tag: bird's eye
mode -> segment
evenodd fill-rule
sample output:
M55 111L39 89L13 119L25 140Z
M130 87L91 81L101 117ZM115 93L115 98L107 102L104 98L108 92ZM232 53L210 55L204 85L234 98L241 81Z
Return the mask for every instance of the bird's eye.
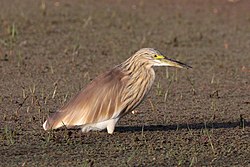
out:
M154 55L155 59L157 56L158 55Z

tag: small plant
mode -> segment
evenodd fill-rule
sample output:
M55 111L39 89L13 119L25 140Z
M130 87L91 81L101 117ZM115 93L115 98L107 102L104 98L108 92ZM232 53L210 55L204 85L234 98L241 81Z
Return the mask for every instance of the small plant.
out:
M26 91L24 87L22 87L22 97L25 99L27 96Z
M89 17L85 20L85 24L84 22L83 28L85 28L91 23L92 19L92 17L91 16L87 16Z
M244 119L242 114L240 114L240 128L242 128L243 132L245 128L245 124L246 120Z
M152 111L155 112L156 112L155 106L154 105L150 99L148 99L149 102L151 106Z
M206 122L203 124L205 125L205 129L203 129L203 132L207 137L209 145L210 143L211 149L214 155L216 155L216 151L214 147L214 145L211 138L211 134L208 129L207 126Z
M17 28L15 24L16 23L12 23L10 27L9 25L8 31L8 35L9 34L12 40L14 40L16 38L17 34Z
M50 95L48 93L47 96L44 97L44 104L46 105L48 101Z
M177 83L178 79L178 69L176 67L175 72L175 80Z
M190 84L192 89L193 95L196 95L196 92L194 80L191 80L191 78L187 76L187 80L188 80Z
M169 77L169 70L168 69L170 68L166 68L166 72L165 76L166 74L166 79L169 79L170 75Z
M189 167L195 166L194 165L197 161L197 157L192 157Z
M33 83L32 87L29 87L30 92L33 96L35 94L36 90L36 85L34 84Z
M47 10L46 4L44 0L42 0L41 3L41 4L40 8L43 16L46 16L47 12L46 8Z
M19 50L17 57L18 55L18 61L17 66L20 67L23 61L23 59Z
M87 160L84 160L82 167L88 167L89 165Z
M138 156L138 152L139 148L137 147L130 155L127 160L126 164L128 165L130 161L136 157L137 154Z
M211 80L211 84L214 84L215 82L215 77L214 73Z
M144 124L142 127L141 134L142 138L146 137L144 135Z
M54 131L50 130L47 134L46 132L44 139L45 145L48 145L51 141L52 143L52 141L55 136Z
M26 112L29 113L30 107L31 106L28 106Z
M47 133L45 133L49 135L45 137L45 142L47 145L50 141L52 134L51 136L51 132Z
M57 91L57 83L53 84L55 85L54 88L53 94L52 95L52 99L54 99Z
M183 164L183 160L182 159L178 160L178 164L177 162L178 166L182 166Z
M51 74L54 74L54 69L51 61L49 65Z
M68 97L68 93L66 93L63 97L62 104L63 104L67 101Z
M19 106L15 113L16 116L18 116L18 114L21 109L25 103L26 101L29 97L30 96L26 96L22 102L18 104L20 105Z
M173 79L172 77L169 81L169 83L166 91L164 97L164 102L166 102L169 95L170 89Z
M41 98L44 99L45 97L44 88L42 88L41 93Z
M157 96L161 96L162 94L162 87L159 82L158 82L156 86L156 94Z
M13 145L14 144L14 140L13 135L14 137L14 132L8 129L7 124L4 129L4 132L7 142L8 145Z
M36 85L34 84L30 87L29 88L31 95L31 104L34 104L35 100L35 99Z

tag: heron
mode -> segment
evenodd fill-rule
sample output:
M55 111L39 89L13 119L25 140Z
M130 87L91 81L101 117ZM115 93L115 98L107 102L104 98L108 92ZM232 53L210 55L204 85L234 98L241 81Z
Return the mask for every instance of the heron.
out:
M110 70L98 76L93 80L83 89L69 100L64 106L54 113L50 115L43 125L44 130L50 130L59 128L65 126L68 128L77 127L81 128L82 132L99 131L106 129L109 134L113 134L116 124L122 117L131 112L140 104L149 92L155 79L155 75L154 66L167 66L172 67L183 68L187 69L192 67L183 63L164 56L157 50L152 48L143 48L139 50L126 60L120 64L114 67Z

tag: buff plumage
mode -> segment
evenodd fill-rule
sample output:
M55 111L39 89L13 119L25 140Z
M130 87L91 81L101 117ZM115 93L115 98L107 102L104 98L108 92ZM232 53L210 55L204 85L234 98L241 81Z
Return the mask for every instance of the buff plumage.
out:
M128 113L134 110L143 100L150 90L155 78L155 74L153 66L173 66L181 68L190 68L185 64L169 59L161 55L159 51L151 48L142 48L124 62L116 66L109 71L99 76L86 86L86 88L81 91L69 101L66 105L50 116L48 118L43 125L44 130L55 129L65 125L67 127L80 126L83 132L87 132L91 130L102 130L107 128L108 133L112 134L114 132L115 126L118 120Z

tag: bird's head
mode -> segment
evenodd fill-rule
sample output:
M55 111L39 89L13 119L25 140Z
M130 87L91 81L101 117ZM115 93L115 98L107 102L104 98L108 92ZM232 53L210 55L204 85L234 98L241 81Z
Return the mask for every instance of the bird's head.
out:
M152 66L167 66L181 68L192 68L192 67L178 61L168 58L164 56L158 51L152 48L144 48L142 49L141 49L134 54L134 56L137 60L138 61L142 61L142 62L150 64Z

